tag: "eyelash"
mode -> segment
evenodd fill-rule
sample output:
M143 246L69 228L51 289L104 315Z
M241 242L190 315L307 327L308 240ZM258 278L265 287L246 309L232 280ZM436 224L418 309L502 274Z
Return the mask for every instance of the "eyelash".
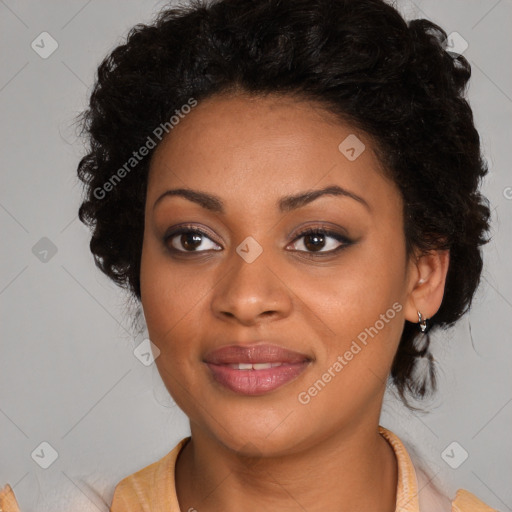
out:
M327 256L335 254L353 244L353 241L341 234L324 227L316 227L312 228L306 228L295 235L293 242L294 245L300 239L309 235L319 235L325 237L331 237L342 244L338 247L328 251L309 251L297 250L297 252L303 253L317 257ZM211 241L216 244L207 232L192 226L185 225L177 228L164 236L164 244L171 253L176 254L200 254L209 251L188 251L176 249L169 246L169 242L178 235L189 234L196 234L207 237Z

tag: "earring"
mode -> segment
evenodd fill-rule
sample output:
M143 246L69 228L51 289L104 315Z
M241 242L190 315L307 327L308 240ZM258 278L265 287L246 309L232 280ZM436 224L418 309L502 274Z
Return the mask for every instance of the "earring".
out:
M418 319L420 329L422 333L425 333L427 329L427 319L423 317L420 311L418 311Z

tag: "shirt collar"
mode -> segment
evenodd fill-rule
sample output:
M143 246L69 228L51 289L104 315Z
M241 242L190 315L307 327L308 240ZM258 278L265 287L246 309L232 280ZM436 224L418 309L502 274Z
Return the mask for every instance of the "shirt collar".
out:
M418 486L416 474L412 461L405 447L399 438L395 434L383 427L379 425L379 432L388 442L392 448L396 457L398 468L398 478L396 496L396 508L395 512L419 512L418 490Z

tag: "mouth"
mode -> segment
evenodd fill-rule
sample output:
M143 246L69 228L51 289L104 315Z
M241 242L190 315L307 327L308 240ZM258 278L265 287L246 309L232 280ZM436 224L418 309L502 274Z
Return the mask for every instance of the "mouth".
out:
M220 348L208 353L204 360L209 369L214 380L226 388L236 393L244 395L261 395L272 391L297 378L307 367L311 362L311 358L304 354L288 350L273 344L258 344L256 345L232 345Z

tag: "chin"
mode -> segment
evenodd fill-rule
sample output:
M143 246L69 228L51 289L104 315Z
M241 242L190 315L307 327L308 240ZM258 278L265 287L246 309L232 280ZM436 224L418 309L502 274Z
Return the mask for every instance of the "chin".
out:
M308 434L299 418L294 418L296 413L285 408L272 408L272 410L262 407L259 412L253 408L247 409L242 408L236 409L231 407L227 410L222 411L218 409L211 411L211 416L219 421L211 421L211 417L202 419L208 423L202 422L201 430L208 431L208 435L233 452L249 457L276 457L296 452L298 446L307 444Z

